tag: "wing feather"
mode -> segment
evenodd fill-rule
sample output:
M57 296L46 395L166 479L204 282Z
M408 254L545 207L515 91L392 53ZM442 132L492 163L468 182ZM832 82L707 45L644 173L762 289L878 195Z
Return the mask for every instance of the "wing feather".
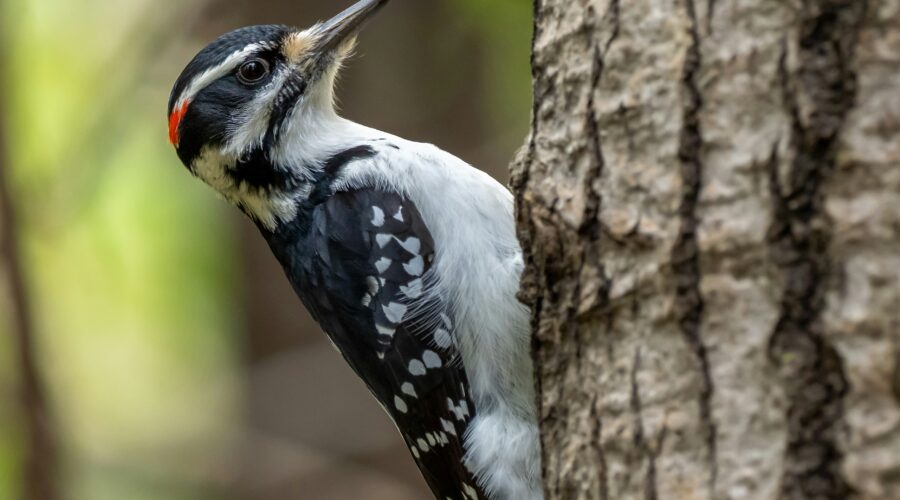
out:
M287 270L297 292L349 363L394 420L421 471L435 495L441 499L481 499L486 497L464 464L466 430L475 414L466 373L457 352L452 322L453 313L446 300L437 294L431 269L435 254L434 240L415 205L398 194L375 190L358 190L336 193L312 211L309 229L295 244L294 252L306 252Z

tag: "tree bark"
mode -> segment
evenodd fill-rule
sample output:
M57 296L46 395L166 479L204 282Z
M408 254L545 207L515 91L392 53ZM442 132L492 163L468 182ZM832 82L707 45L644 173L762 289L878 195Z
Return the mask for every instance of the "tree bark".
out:
M532 306L543 451L543 469L548 499L713 498L900 498L900 0L746 0L739 2L680 0L537 0L533 64L535 92L532 132L513 169L520 233L528 264L521 297Z

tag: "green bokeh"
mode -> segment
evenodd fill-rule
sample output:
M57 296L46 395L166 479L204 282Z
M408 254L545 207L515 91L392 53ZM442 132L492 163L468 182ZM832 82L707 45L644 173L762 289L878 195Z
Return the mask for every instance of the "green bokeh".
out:
M164 107L175 60L183 61L189 40L171 40L171 32L186 29L177 22L187 7L175 1L129 0L9 0L0 3L0 15L7 66L2 83L11 182L21 224L21 242L38 334L39 360L62 441L65 489L69 500L177 500L222 498L220 473L239 424L239 257L227 206L183 172L166 141ZM484 34L490 81L484 81L492 134L519 142L527 121L530 86L527 78L530 2L463 0L448 5ZM18 498L22 437L16 419L14 358L6 321L0 322L0 499Z
M152 38L176 13L175 6L136 0L121 2L42 0L15 0L5 5L5 25L8 69L4 90L8 106L10 174L21 221L21 236L37 328L41 366L65 450L63 467L69 499L93 500L202 498L205 477L224 453L237 419L235 407L236 382L235 250L223 212L225 207L182 171L165 140L164 103L169 82L154 82L147 58ZM0 411L0 498L15 498L18 432L7 409ZM6 369L0 375L11 381Z

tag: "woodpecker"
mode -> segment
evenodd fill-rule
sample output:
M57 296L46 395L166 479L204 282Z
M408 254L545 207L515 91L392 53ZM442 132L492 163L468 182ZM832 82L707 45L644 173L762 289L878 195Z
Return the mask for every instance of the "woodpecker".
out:
M332 19L304 30L281 25L250 26L225 34L198 53L177 80L168 103L169 138L186 168L245 213L258 227L302 302L392 419L437 499L539 500L543 498L528 310L516 298L524 263L515 231L512 194L489 176L435 146L413 142L340 118L334 107L335 76L353 50L360 27L388 2L384 0L362 0Z

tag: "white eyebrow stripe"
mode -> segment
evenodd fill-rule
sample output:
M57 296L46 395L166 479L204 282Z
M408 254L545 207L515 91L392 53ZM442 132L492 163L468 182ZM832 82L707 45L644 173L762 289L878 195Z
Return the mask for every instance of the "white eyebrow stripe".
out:
M223 62L218 65L207 70L193 79L180 96L172 110L180 109L185 103L192 100L202 90L220 78L226 75L232 71L249 55L264 49L270 48L272 44L266 43L252 43L237 51L228 56Z

